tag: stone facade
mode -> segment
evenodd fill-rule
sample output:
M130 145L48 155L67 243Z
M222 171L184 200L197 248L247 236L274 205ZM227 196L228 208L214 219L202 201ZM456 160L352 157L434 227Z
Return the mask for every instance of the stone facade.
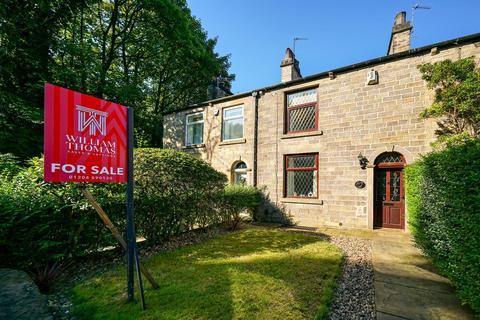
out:
M432 102L433 93L426 86L416 66L423 63L474 56L478 64L480 56L480 33L456 42L443 43L369 61L365 63L339 69L238 95L203 103L175 113L164 115L165 135L164 144L166 148L174 148L197 155L231 178L232 166L240 160L245 162L248 168L247 183L252 184L255 173L258 187L264 187L270 201L289 212L299 225L316 227L323 226L339 226L357 228L373 228L373 193L374 173L373 164L377 156L387 151L396 151L403 155L407 164L413 162L422 154L431 150L430 144L434 140L435 120L419 120L419 113ZM318 199L296 198L284 198L284 155L318 152ZM318 130L303 133L287 134L285 128L286 94L308 88L317 88ZM244 105L244 135L242 139L222 142L221 136L223 108ZM204 125L203 144L185 147L185 118L188 113L204 111ZM254 173L255 103L258 98L257 169ZM367 73L373 69L378 75L378 84L367 85ZM359 166L358 154L364 155L370 163L365 170ZM355 187L355 181L364 181L367 187L360 189Z

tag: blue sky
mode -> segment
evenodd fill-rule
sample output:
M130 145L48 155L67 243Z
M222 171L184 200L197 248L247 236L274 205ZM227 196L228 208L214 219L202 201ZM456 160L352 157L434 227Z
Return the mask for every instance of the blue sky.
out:
M247 91L280 82L280 63L287 47L292 47L293 37L305 37L309 40L297 42L296 55L304 76L355 63L385 55L395 14L400 11L407 11L407 20L411 20L411 7L416 3L433 7L429 10L417 10L415 15L412 47L418 47L474 33L480 32L480 0L431 0L427 1L411 0L365 0L361 1L279 0L187 0L193 15L200 19L204 28L210 37L218 37L217 51L221 54L231 54L231 72L236 74L232 92L237 93Z

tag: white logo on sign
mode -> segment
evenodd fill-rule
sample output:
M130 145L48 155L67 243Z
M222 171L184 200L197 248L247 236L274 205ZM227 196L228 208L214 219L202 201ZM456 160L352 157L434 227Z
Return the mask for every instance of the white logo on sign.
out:
M78 116L78 120L77 122L79 131L83 132L88 126L90 135L95 135L97 130L99 131L101 135L106 135L106 120L108 113L85 107L78 105L77 104L76 108Z

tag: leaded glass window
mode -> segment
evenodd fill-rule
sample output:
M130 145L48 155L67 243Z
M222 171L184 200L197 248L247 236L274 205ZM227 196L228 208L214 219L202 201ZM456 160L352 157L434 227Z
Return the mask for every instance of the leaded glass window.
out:
M390 201L400 201L400 181L401 175L400 171L391 171L390 174Z
M310 89L299 92L287 94L287 132L299 132L317 130L317 89Z
M225 108L223 111L223 135L222 140L230 140L243 138L244 114L244 110L243 106L238 106L230 108Z
M286 166L285 170L286 172L285 177L286 197L315 198L318 196L318 154L306 154L302 155L294 155L286 156L285 162Z
M391 152L390 153L386 153L381 155L376 161L376 164L383 163L402 163L404 162L401 155L397 153Z
M185 143L187 146L192 145L199 144L203 143L203 130L204 126L203 113L198 113L188 114L186 117L186 139Z

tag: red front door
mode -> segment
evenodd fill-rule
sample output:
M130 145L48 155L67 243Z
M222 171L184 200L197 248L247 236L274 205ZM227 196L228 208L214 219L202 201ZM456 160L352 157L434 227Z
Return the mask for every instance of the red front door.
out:
M377 168L375 174L375 226L378 227L403 229L405 225L404 203L403 168Z

